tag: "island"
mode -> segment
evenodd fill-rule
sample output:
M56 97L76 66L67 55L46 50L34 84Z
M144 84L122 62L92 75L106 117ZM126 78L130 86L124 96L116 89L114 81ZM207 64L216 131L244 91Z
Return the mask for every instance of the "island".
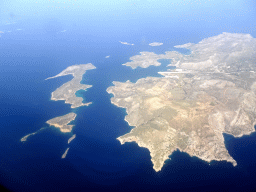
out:
M51 100L65 100L65 103L71 104L71 108L76 108L82 106L87 106L91 104L93 102L83 103L83 99L82 97L78 97L76 96L76 92L80 90L85 90L93 86L79 83L82 81L83 76L87 70L95 69L96 67L90 63L87 64L73 65L68 67L64 70L55 76L47 78L46 80L59 77L68 75L72 75L73 79L68 82L64 84L53 92L51 94ZM64 133L68 133L72 131L74 125L70 125L69 123L75 119L77 115L75 113L71 112L71 113L51 119L46 122L48 125L53 126L60 129L60 131ZM41 129L35 132L28 134L20 139L21 142L25 142L31 136L35 135L45 128L41 128ZM76 133L73 136L68 139L68 144L76 137ZM62 156L62 158L65 158L68 152L69 148L68 148Z
M60 131L65 133L70 132L71 132L74 125L70 125L68 124L76 118L76 114L72 112L62 116L56 117L47 121L46 123L50 125L60 129ZM35 132L28 134L20 139L21 142L23 142L27 141L28 138L39 133L41 131L47 128L45 127L44 127ZM69 144L76 136L75 133L68 141Z
M27 140L29 137L37 134L41 131L45 129L46 128L42 128L37 131L29 134L28 134L20 139L21 143L22 142L28 141Z
M73 75L74 78L70 81L64 84L60 87L55 90L51 95L51 100L56 100L54 101L61 100L65 100L65 103L71 104L71 108L76 108L82 106L87 106L91 104L91 102L85 103L83 103L83 99L82 97L78 97L76 96L76 92L80 90L85 90L93 86L89 85L81 84L80 83L84 74L87 70L96 69L96 67L90 63L88 64L83 64L70 66L57 75L56 76L47 78L46 80L62 76L71 75Z
M72 112L62 116L56 117L47 121L46 123L50 125L51 126L53 126L60 129L61 132L71 132L74 125L70 125L68 124L76 118L76 114Z
M63 159L67 157L66 156L70 148L67 148L61 158Z
M117 138L121 144L128 142L135 142L141 147L147 148L149 150L154 170L160 172L165 162L173 152L177 150L188 153L191 156L195 156L207 162L216 161L226 161L232 163L235 167L237 163L230 155L225 146L223 134L229 134L235 137L240 137L255 132L256 114L256 41L250 34L223 33L219 35L204 39L196 44L191 43L176 46L176 48L183 48L190 49L191 53L186 55L173 51L158 55L153 53L143 52L138 56L132 56L133 61L125 65L135 68L138 66L143 67L153 64L155 65L158 59L172 59L170 66L175 66L176 69L163 72L158 72L164 77L150 77L139 79L135 84L129 81L123 82L114 81L112 86L107 89L108 93L113 95L111 102L115 105L126 109L127 114L124 118L133 129L128 133Z
M131 57L131 58L129 59L133 61L125 63L122 65L129 66L133 69L136 69L137 67L146 68L152 65L155 66L159 66L162 64L156 60L158 60L162 58L158 55L152 52L140 52L141 55L136 55Z
M23 142L27 141L28 137L32 136L33 135L37 134L37 132L33 132L35 133L31 133L23 137L22 137L20 141Z
M140 52L140 55L137 55L130 57L131 62L128 62L121 65L123 65L131 67L132 69L136 69L138 67L144 68L148 68L150 66L159 66L162 64L157 60L164 59L172 59L174 63L176 61L177 61L183 57L183 55L182 54L175 51L170 51L163 54L159 54L159 55L152 52Z
M68 144L76 138L76 134L73 135L73 136L68 139Z

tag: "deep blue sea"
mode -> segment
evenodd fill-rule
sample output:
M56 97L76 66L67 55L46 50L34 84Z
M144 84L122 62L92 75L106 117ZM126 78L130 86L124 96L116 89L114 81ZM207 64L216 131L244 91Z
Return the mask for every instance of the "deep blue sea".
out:
M157 173L153 170L148 149L138 147L137 143L127 143L122 146L116 138L127 133L132 129L124 120L126 113L125 109L117 107L110 102L111 95L106 92L107 88L112 85L112 81L119 81L124 82L128 80L135 82L139 79L149 76L161 76L156 72L167 70L166 65L172 61L162 60L160 68L152 66L146 69L139 68L134 70L121 64L128 62L130 57L138 54L142 51L149 51L159 54L168 51L177 50L173 46L190 42L196 43L205 38L227 32L249 33L256 38L255 15L255 4L251 3L245 8L238 4L233 7L224 3L225 7L216 7L222 4L218 2L214 9L220 12L208 13L200 8L192 14L184 10L184 17L173 17L151 16L147 19L147 11L139 5L135 8L142 11L140 19L133 17L126 19L121 15L119 20L114 17L122 11L113 14L107 19L107 13L101 17L93 15L91 19L84 19L85 12L72 10L74 15L65 12L55 13L46 18L42 17L45 10L38 11L41 15L33 17L29 15L16 21L12 16L11 24L5 24L4 13L1 20L0 31L4 31L0 38L0 184L12 191L111 191L233 191L248 191L256 188L256 134L237 138L224 134L226 146L231 156L237 161L238 165L234 168L231 163L214 161L209 164L199 159L177 151L172 154L161 171ZM50 101L51 92L66 82L72 79L72 75L44 81L47 77L54 76L70 65L92 63L97 69L86 71L82 83L94 86L84 91L79 91L77 95L83 97L85 102L93 102L90 106L72 109L62 101ZM73 121L74 127L72 133L61 133L58 129L47 126L46 121L55 117L67 114L72 111L77 114L77 118ZM23 143L19 141L23 136L46 127ZM164 42L161 47L151 47L147 45L153 41ZM60 158L68 146L70 149L65 159ZM9 15L22 15L14 12L18 8L12 7ZM75 133L76 137L69 145L66 141ZM136 44L134 46L124 45L118 41L123 41ZM8 5L3 3L4 7L0 11L7 11ZM178 49L184 54L189 54L188 50ZM165 8L162 14L169 13ZM174 12L178 15L183 13ZM159 10L161 6L154 10Z

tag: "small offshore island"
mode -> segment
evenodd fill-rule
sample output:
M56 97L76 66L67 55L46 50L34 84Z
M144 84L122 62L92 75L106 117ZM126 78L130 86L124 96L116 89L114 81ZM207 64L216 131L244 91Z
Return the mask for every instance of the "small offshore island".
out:
M96 69L96 67L90 63L88 64L83 64L70 66L57 75L56 76L47 78L46 80L54 78L61 77L59 76L73 75L74 78L70 81L64 84L53 92L52 93L51 99L56 101L59 100L65 100L65 103L71 104L71 108L76 108L82 106L87 106L91 104L91 102L87 103L83 103L83 99L82 97L78 97L76 96L76 92L80 90L85 90L93 86L89 85L81 84L80 83L84 74L87 70Z
M52 91L51 98L53 100L65 100L65 103L71 104L71 108L76 108L82 106L87 106L91 104L92 102L87 103L83 103L83 99L82 97L78 97L76 96L76 92L80 90L85 90L93 86L89 85L81 84L80 83L84 74L87 70L96 69L96 67L90 63L87 64L83 64L70 66L57 75L56 76L47 78L46 80L63 76L69 75L73 75L74 78L70 81L64 84L53 92ZM46 123L50 125L60 129L60 131L65 133L67 132L71 132L74 125L70 125L68 124L76 118L76 114L72 112L62 116L56 117L47 121ZM27 141L28 137L29 137L36 134L41 130L46 128L41 128L40 130L33 133L31 133L21 138L21 142ZM68 145L74 138L75 140L76 135L74 135L68 140Z
M68 139L68 144L72 142L70 141L72 141L76 138L76 134L73 135L73 136Z
M67 148L61 158L63 159L66 158L68 152L70 148Z
M222 33L220 35L204 39L197 44L187 43L189 44L174 46L177 48L183 48L190 49L191 53L188 55L184 55L175 51L169 51L164 54L159 55L149 52L141 52L141 55L134 56L130 58L132 61L122 65L129 66L133 68L140 67L145 68L151 65L160 66L159 59L171 59L172 63L168 66L176 66L175 71L168 70L165 72L158 72L164 77L150 77L139 79L135 84L129 81L123 82L113 82L114 86L108 87L107 92L113 95L111 102L115 105L126 109L127 113L125 119L129 125L134 127L130 132L117 138L123 145L126 142L136 142L139 146L149 149L154 170L159 172L162 168L164 163L175 150L179 150L187 153L191 156L195 156L207 162L224 160L230 162L235 166L237 165L236 161L232 158L225 147L223 133L227 133L236 137L240 137L255 132L256 112L256 39L248 34L242 34Z
M48 124L51 126L53 126L60 129L61 132L71 132L74 125L67 125L76 118L76 114L71 112L71 113L51 119L46 122Z

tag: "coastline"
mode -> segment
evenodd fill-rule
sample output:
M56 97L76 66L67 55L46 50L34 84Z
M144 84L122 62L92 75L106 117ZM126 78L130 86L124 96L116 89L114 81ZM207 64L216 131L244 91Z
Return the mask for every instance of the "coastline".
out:
M72 112L62 116L56 117L47 121L48 122L45 122L51 126L53 126L60 129L60 131L64 133L69 132L71 132L74 125L68 125L71 121L75 120L75 119L77 115L74 113Z

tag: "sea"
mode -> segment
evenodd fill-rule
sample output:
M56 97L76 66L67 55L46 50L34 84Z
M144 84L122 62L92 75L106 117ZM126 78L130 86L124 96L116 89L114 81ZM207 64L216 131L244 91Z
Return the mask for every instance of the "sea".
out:
M83 18L81 5L79 11L71 10L74 15L65 13L61 10L53 15L45 16L46 10L38 9L38 15L34 12L18 19L11 17L10 24L5 24L3 12L0 28L4 33L0 34L0 155L0 184L11 191L137 191L248 191L256 188L256 133L237 138L224 133L226 147L232 157L236 160L238 165L234 168L231 163L214 161L208 163L177 150L171 154L160 172L154 172L149 151L145 148L141 148L134 142L121 145L116 138L127 133L132 129L124 119L127 114L125 109L113 105L110 100L113 95L107 93L106 89L111 86L113 81L124 82L128 80L134 83L140 78L153 77L162 77L157 72L167 70L171 60L160 60L161 66L157 67L151 66L145 69L140 68L134 69L121 65L129 61L130 57L145 51L161 54L167 51L178 51L184 54L189 54L189 50L176 48L172 46L188 43L197 43L203 39L226 32L235 33L249 33L256 39L256 28L254 24L255 12L255 4L250 1L242 8L240 3L233 6L227 1L217 1L214 9L220 12L209 13L199 8L197 14L187 15L183 17L172 16L145 16L145 11L137 16L131 16L127 19L123 14L118 18L116 13L110 15L108 19L92 15L91 20ZM91 105L73 109L62 101L51 101L51 93L66 82L72 79L71 75L48 80L46 78L56 75L70 65L92 63L97 69L86 71L81 82L93 86L85 91L78 91L77 96L82 97L85 102L92 102ZM73 121L74 127L71 133L63 133L53 127L49 127L45 122L50 119L75 111L78 117ZM20 16L22 13L15 13L16 7L8 9L9 5L4 4L2 11L9 11L9 15ZM20 141L22 136L38 131L25 142ZM163 42L162 46L152 47L147 44L154 42ZM68 147L70 148L65 159L60 158ZM67 141L75 133L76 137L69 145ZM130 43L135 45L121 45L120 41ZM144 1L151 4L156 1ZM139 13L141 8L139 4L137 8ZM96 3L95 6L103 6Z

